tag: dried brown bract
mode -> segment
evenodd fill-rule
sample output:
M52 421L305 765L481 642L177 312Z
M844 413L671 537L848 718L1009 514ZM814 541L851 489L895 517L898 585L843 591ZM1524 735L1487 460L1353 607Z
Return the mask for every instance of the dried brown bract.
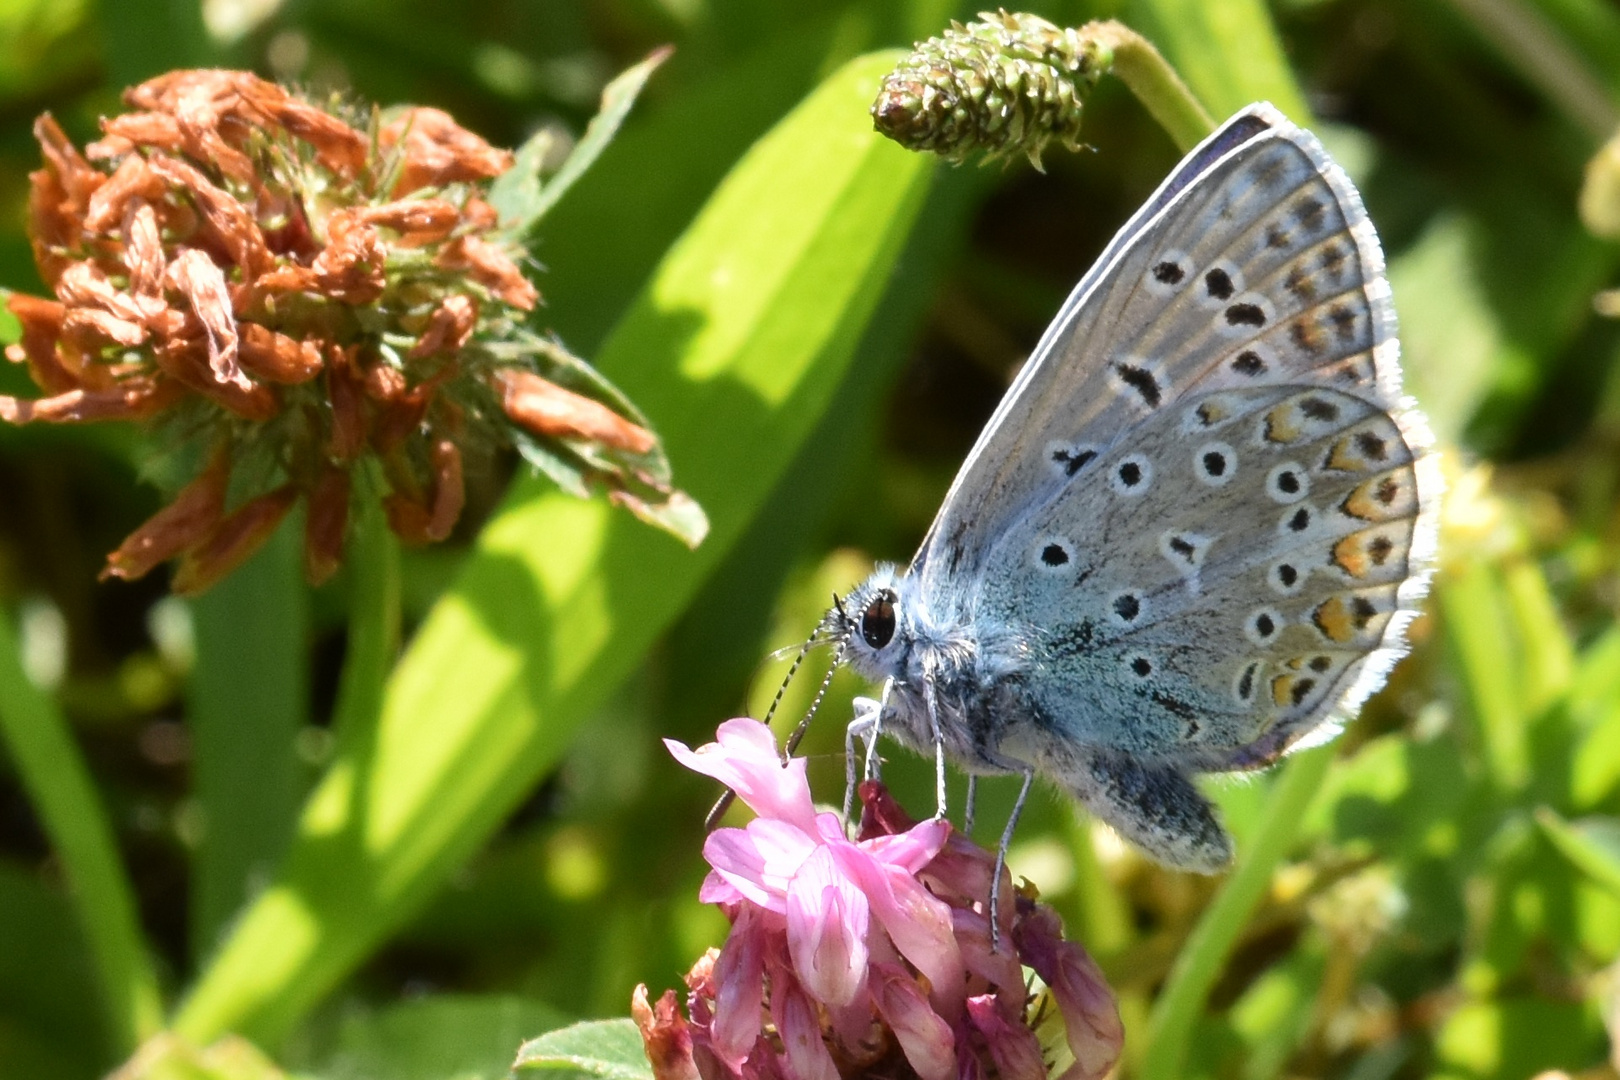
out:
M305 503L305 571L318 583L338 568L355 498L381 502L395 531L413 543L444 540L462 515L467 454L517 442L530 459L627 495L631 485L664 474L656 441L634 409L584 364L522 324L540 297L522 271L520 238L504 230L488 187L514 160L439 110L414 107L371 113L305 100L246 71L171 71L125 93L130 112L102 120L102 137L81 152L48 114L34 126L45 164L31 175L30 234L39 270L55 298L8 297L23 333L5 355L26 366L42 397L0 397L0 419L10 423L174 419L164 427L182 447L209 447L197 477L109 556L103 576L136 579L167 560L180 559L173 586L183 592L204 590L249 557L300 500ZM560 364L587 377L568 391L543 377Z

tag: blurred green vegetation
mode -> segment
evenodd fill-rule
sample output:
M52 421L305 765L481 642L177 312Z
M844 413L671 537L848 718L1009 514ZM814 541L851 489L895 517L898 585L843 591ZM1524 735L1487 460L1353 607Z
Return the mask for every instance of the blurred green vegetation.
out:
M678 482L705 503L716 530L695 555L617 512L557 496L510 461L468 481L472 512L450 545L404 552L397 587L409 650L385 684L388 634L349 616L390 602L364 537L342 579L312 592L297 581L293 545L273 545L225 586L196 603L167 598L164 581L96 585L102 555L160 503L139 431L0 427L0 711L66 720L92 789L25 790L24 753L56 754L48 740L0 754L0 1077L75 1079L111 1070L165 1010L192 1039L242 1030L283 1066L318 1077L499 1077L521 1040L571 1019L624 1015L635 983L668 988L725 927L695 900L708 784L675 768L657 738L704 742L723 717L762 710L786 666L763 658L804 638L828 600L881 559L907 559L981 423L1072 283L1178 155L1119 85L1104 81L1089 108L1086 154L1048 153L1045 167L935 169L865 135L864 100L890 50L974 12L940 0L788 5L760 0L285 0L0 0L0 286L39 291L23 227L33 117L47 108L82 142L128 83L178 65L232 65L381 102L433 103L506 146L544 128L579 135L608 80L663 43L677 46L601 159L543 222L532 247L546 304L538 319L630 392L667 439ZM1129 1032L1125 1072L1144 1077L1518 1080L1550 1068L1610 1080L1620 984L1620 326L1593 313L1592 297L1620 278L1620 245L1589 235L1575 211L1585 164L1620 123L1620 10L1602 0L1076 0L1028 7L1064 24L1117 16L1154 38L1216 116L1265 95L1313 125L1361 186L1389 256L1410 381L1442 441L1451 481L1440 573L1412 655L1339 741L1250 784L1213 786L1248 861L1229 885L1155 869L1051 795L1027 813L1011 857L1096 954L1120 993ZM843 673L807 746L817 791L841 794L841 723L858 681ZM65 879L74 857L48 840L54 805L90 865L111 841L129 882ZM888 776L907 806L931 804L929 766L896 757ZM815 689L814 674L793 684L780 716L791 725ZM1015 792L987 783L980 821L998 822ZM128 899L146 957L117 928ZM5 364L0 392L28 392L21 369ZM74 815L98 800L111 834Z

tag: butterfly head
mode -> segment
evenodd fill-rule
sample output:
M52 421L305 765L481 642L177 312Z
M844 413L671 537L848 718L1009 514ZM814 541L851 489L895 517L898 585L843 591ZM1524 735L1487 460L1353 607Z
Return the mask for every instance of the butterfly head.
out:
M828 613L822 627L842 638L844 658L863 675L877 682L899 674L911 637L904 580L893 566L880 567L862 584L838 602Z

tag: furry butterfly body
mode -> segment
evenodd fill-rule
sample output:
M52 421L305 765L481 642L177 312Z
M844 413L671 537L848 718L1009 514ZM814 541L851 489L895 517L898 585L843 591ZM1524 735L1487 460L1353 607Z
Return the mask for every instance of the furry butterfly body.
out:
M1352 184L1311 135L1263 103L1241 111L1187 157L1115 238L1070 296L969 454L910 568L879 568L823 625L844 638L846 660L884 688L880 702L862 701L853 731L871 740L883 732L940 760L952 759L971 774L1017 774L1046 776L1151 855L1172 866L1212 872L1231 860L1231 841L1192 776L1263 768L1295 746L1323 740L1385 678L1426 581L1438 488L1423 421L1401 393L1395 318L1377 237Z

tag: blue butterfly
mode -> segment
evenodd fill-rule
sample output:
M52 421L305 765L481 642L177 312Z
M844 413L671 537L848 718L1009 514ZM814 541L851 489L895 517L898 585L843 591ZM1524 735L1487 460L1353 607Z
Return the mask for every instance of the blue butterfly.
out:
M819 634L841 641L841 658L883 688L880 700L859 699L852 733L872 746L881 733L936 758L940 814L944 814L946 759L976 775L1019 774L1024 783L1000 845L1002 858L1036 774L1046 777L1152 857L1172 867L1212 873L1231 862L1234 845L1193 776L1264 768L1291 749L1327 740L1387 675L1427 581L1440 488L1424 420L1401 393L1396 321L1379 242L1356 189L1315 138L1264 103L1242 110L1189 154L1117 235L1068 298L965 460L910 568L881 567L825 618Z

